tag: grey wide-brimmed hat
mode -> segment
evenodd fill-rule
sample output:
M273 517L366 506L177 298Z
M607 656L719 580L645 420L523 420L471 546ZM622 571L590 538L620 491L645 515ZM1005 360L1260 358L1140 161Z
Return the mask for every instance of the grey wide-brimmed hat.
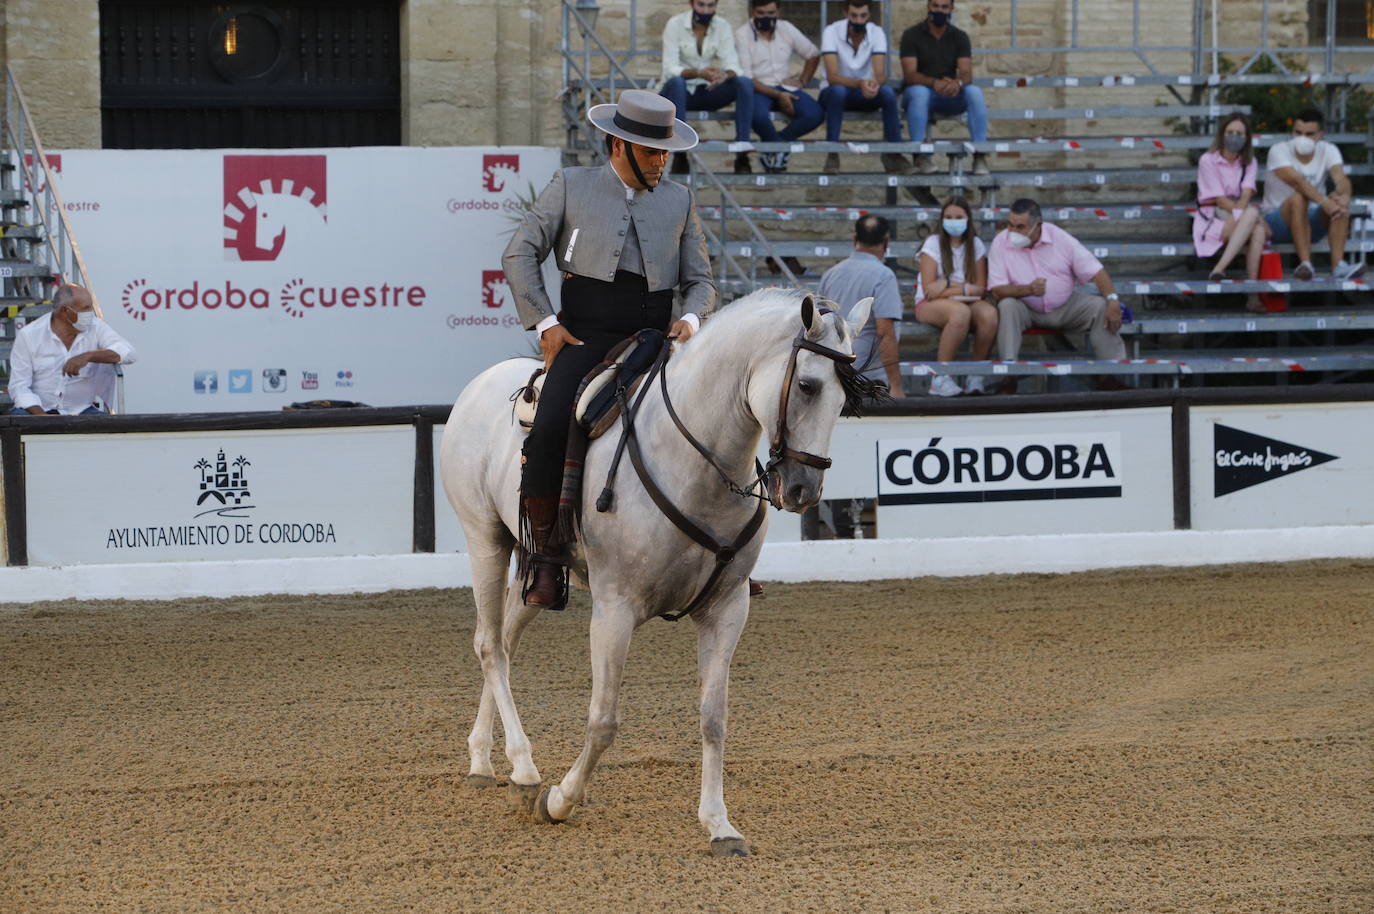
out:
M674 104L666 98L646 90L631 89L622 92L617 103L592 106L586 116L594 126L606 133L636 144L652 148L671 151L685 151L697 145L698 137L694 129L675 117L676 109Z

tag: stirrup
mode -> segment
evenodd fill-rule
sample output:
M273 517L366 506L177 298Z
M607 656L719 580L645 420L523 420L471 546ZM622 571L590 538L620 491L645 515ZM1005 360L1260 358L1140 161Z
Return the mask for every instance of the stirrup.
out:
M528 597L533 587L534 568L538 565L557 568L558 584L553 602L539 608L545 611L560 612L566 609L569 597L569 576L566 555L551 556L535 553L528 557L522 586L521 597L522 603L529 606Z

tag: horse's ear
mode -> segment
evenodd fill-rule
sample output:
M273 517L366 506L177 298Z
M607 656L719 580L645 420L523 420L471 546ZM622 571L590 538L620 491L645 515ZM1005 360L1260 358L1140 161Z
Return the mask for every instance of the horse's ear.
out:
M852 307L846 317L851 339L857 339L860 332L869 319L874 298L870 296L861 300Z
M803 299L801 305L801 316L805 331L805 338L810 341L815 342L819 340L823 333L823 325L812 295L808 293Z

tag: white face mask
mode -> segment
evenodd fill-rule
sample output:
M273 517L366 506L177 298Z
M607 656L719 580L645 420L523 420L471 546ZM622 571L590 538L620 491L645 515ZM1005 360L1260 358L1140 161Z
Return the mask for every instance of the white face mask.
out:
M1311 137L1305 136L1295 136L1293 140L1293 148L1296 153L1301 156L1311 155L1315 151L1316 143Z
M82 333L86 332L92 328L95 320L95 314L91 311L77 312L74 325L78 333Z
M1015 248L1022 249L1031 246L1032 242L1031 238L1027 235L1014 231L1010 231L1009 243Z

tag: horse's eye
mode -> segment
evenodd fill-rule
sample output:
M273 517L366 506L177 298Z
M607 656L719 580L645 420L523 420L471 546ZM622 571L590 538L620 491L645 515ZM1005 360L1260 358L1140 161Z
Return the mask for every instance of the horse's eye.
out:
M798 387L801 392L808 395L815 395L819 390L819 384L812 380L803 378L798 381Z

